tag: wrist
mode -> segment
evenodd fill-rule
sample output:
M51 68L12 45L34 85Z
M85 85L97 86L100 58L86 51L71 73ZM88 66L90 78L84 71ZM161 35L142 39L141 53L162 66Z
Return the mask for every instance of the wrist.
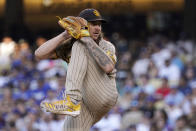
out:
M63 33L62 31L62 35L64 39L65 40L66 40L70 38L71 38L71 34L70 36L69 34L66 29Z

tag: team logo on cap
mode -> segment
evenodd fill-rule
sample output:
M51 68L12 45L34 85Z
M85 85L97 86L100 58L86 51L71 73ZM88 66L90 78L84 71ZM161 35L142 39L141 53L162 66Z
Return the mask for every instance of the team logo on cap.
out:
M100 16L99 12L96 10L93 11L93 12L95 16Z

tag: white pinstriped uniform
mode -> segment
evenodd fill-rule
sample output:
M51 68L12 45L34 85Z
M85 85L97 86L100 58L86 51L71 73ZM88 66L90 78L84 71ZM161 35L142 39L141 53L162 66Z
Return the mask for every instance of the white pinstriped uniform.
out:
M98 65L88 52L87 48L78 41L76 41L73 45L71 53L71 59L68 68L67 72L66 85L66 94L73 98L77 100L82 100L81 107L81 111L78 117L65 116L64 131L86 131L90 130L91 126L98 121L115 105L118 95L116 87L115 76L116 71L114 69L111 74L106 74ZM116 58L115 53L115 48L111 43L107 41L102 39L99 43L99 47L106 51L110 51Z

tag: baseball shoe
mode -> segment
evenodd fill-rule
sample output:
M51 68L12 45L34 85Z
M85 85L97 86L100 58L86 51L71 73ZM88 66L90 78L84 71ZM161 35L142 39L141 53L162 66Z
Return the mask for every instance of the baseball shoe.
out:
M80 113L81 106L79 102L77 105L71 102L70 96L67 95L67 96L66 100L60 100L52 102L50 102L42 101L40 105L41 109L47 112L55 113L56 114L69 115L75 117L79 115Z

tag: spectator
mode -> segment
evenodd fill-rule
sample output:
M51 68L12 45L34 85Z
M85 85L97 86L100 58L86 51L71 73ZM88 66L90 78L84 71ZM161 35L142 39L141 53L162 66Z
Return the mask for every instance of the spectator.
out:
M138 78L139 77L141 76L139 75L146 74L147 73L149 64L150 63L149 54L143 53L141 53L140 58L141 59L139 59L135 62L133 66L132 71L134 75L134 77Z
M186 116L184 115L180 117L176 120L176 125L174 129L174 131L190 131L190 129L188 125L189 122L188 121Z
M178 67L175 65L171 63L171 59L167 59L161 68L159 72L159 76L162 78L164 77L168 78L170 86L171 85L178 85L180 78L180 73L181 73Z
M139 110L139 105L138 101L134 100L135 101L132 101L130 106L130 110L126 110L128 111L124 113L122 117L121 125L121 129L124 130L128 128L132 125L136 125L140 123L142 120L143 115L142 111Z
M0 59L1 67L2 69L6 68L10 68L9 67L11 61L10 60L10 56L14 51L16 43L13 41L11 37L7 36L5 36L0 44Z
M140 75L140 77L138 81L138 85L144 93L149 94L147 95L152 95L155 91L155 87L150 83L149 82L149 77L148 76L143 74L144 75Z
M180 91L179 91L177 86L171 86L171 90L169 94L165 97L165 102L168 103L172 102L174 105L179 105L183 102L184 96Z
M160 87L157 89L155 95L156 93L156 97L163 98L164 98L169 94L171 89L170 88L169 84L168 83L168 79L166 78L162 78L162 83L161 87Z

